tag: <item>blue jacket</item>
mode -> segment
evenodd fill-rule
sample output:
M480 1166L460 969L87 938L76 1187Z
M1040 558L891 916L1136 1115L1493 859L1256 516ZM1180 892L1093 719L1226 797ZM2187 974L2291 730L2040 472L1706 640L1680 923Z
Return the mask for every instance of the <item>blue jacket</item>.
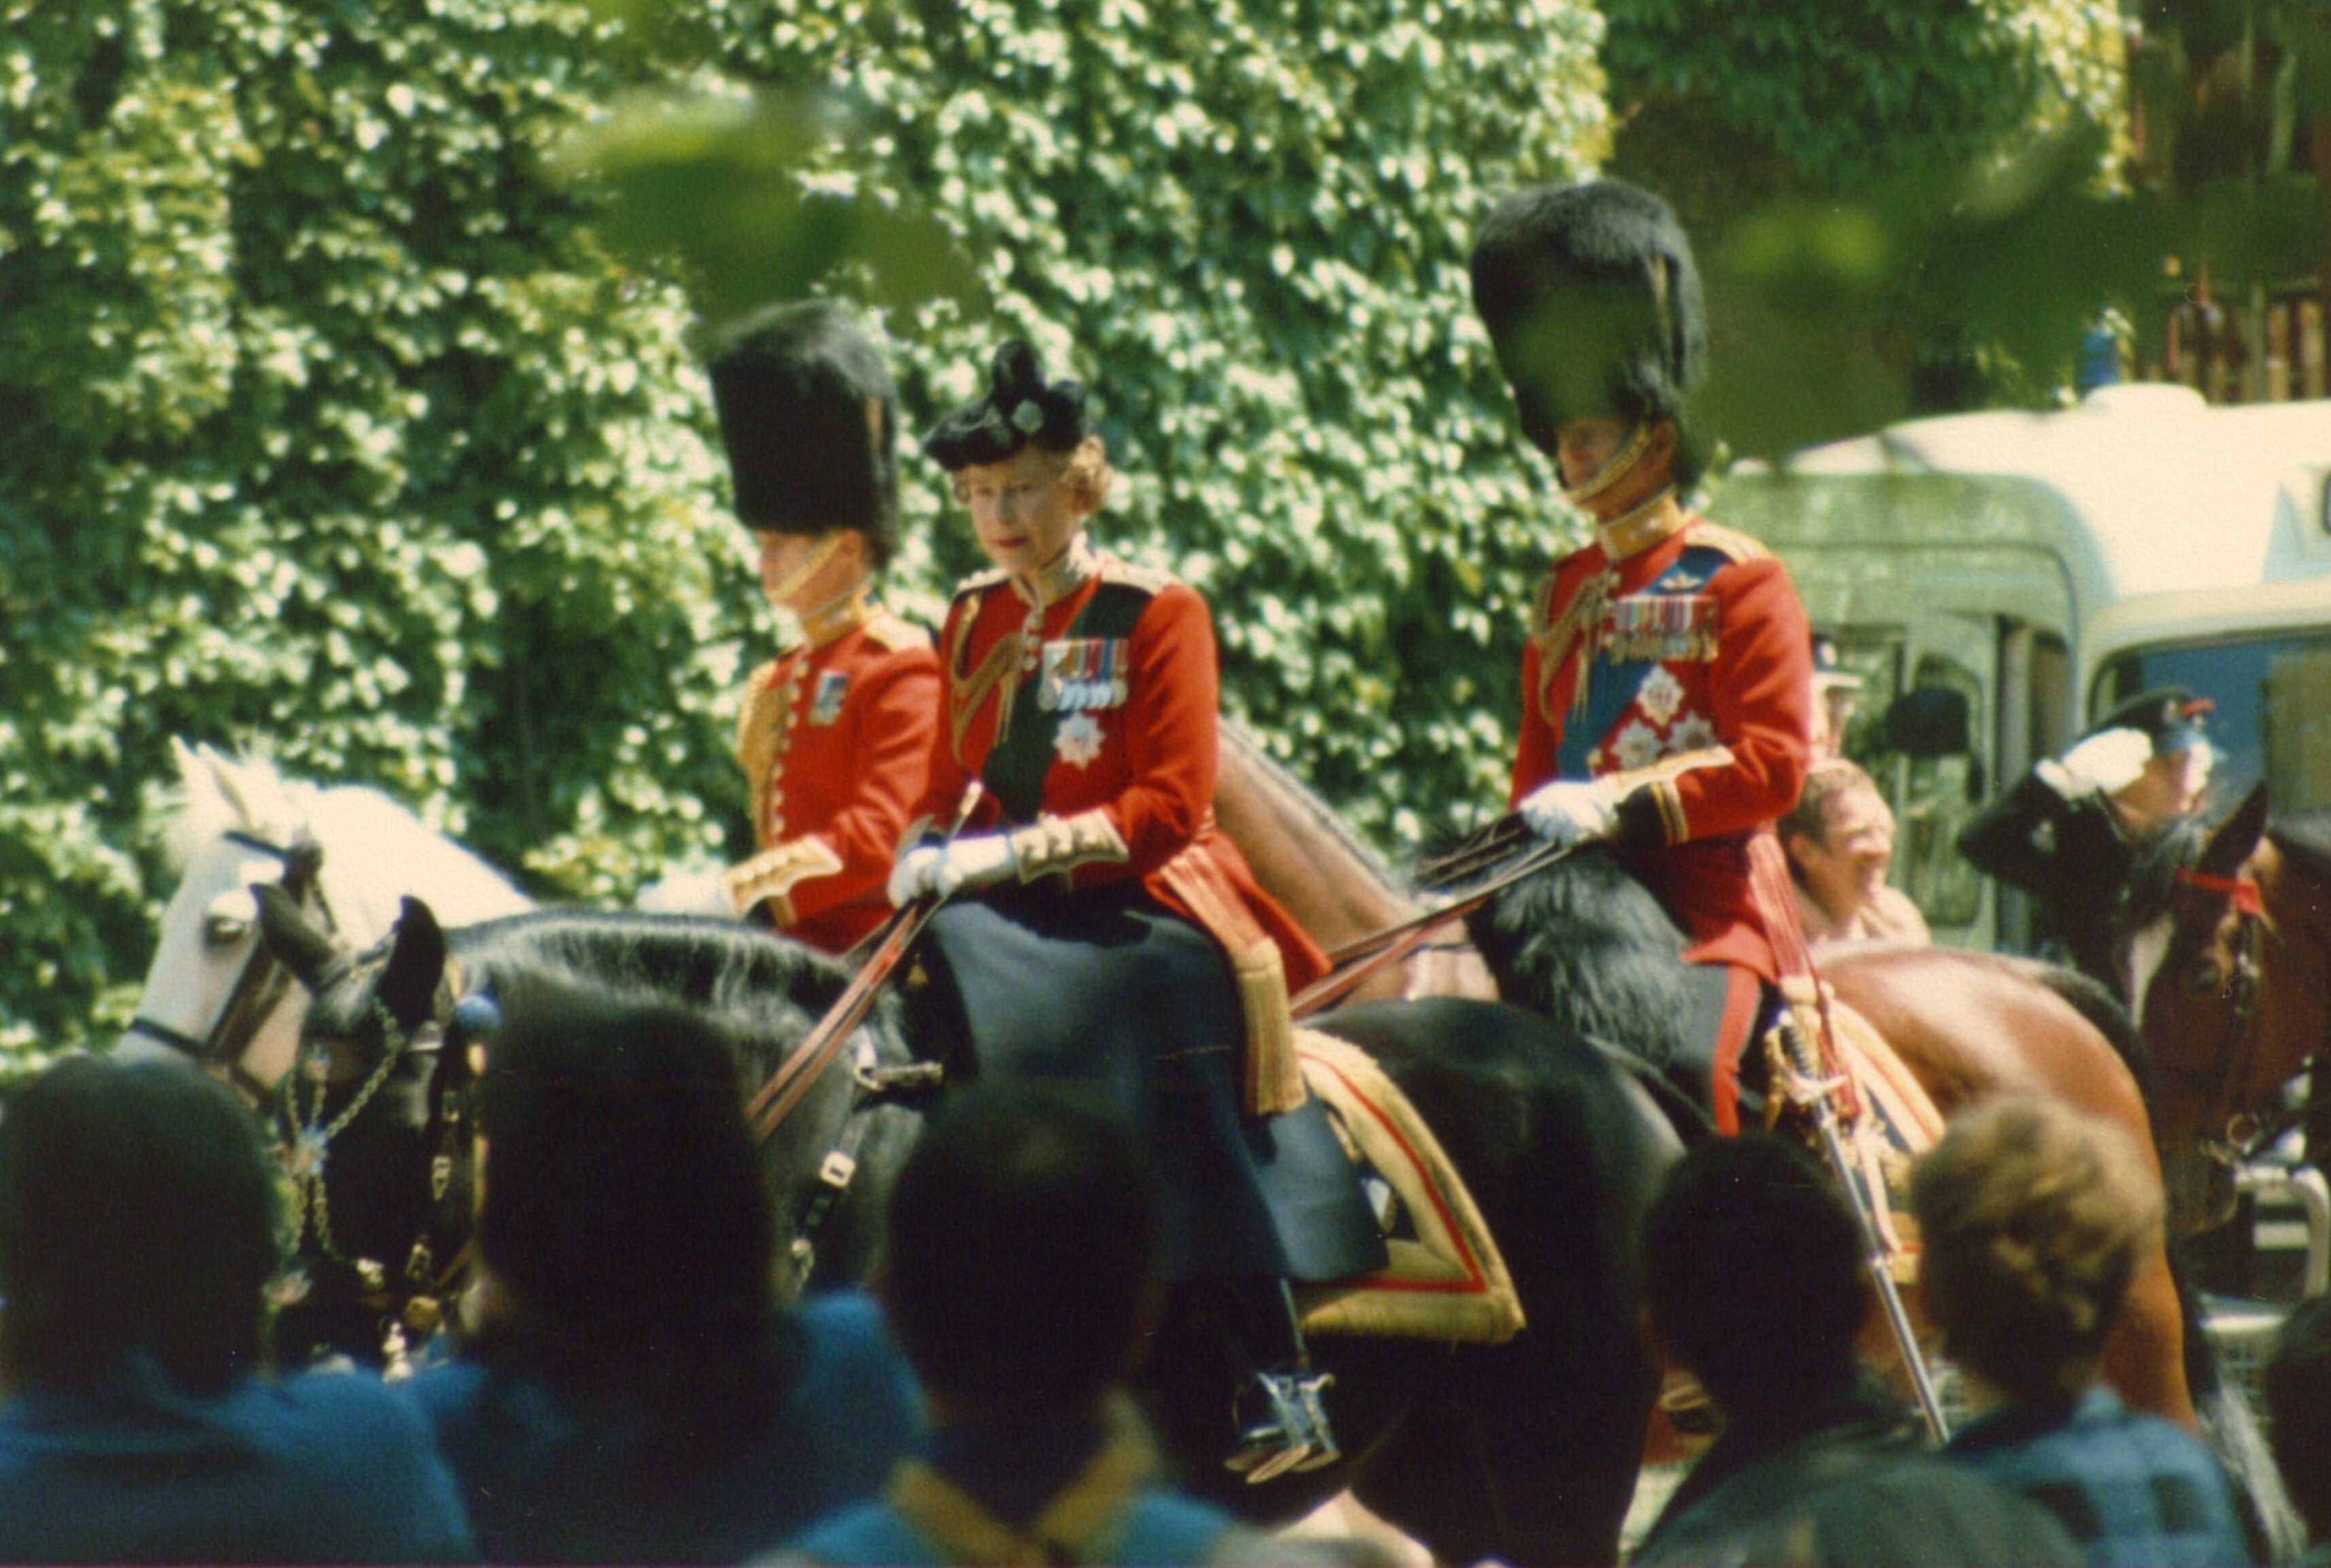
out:
M878 1489L892 1468L920 1439L919 1396L871 1299L853 1292L811 1297L791 1317L782 1403L771 1430L722 1468L671 1486L652 1486L638 1476L633 1461L642 1428L619 1411L585 1412L538 1378L463 1358L422 1373L404 1386L420 1403L453 1471L486 1558L495 1562L734 1562L776 1545L820 1514Z
M149 1357L132 1356L102 1388L71 1395L35 1392L0 1410L0 1561L14 1563L434 1563L475 1561L477 1552L449 1476L414 1411L375 1378L355 1374L312 1374L275 1382L248 1377L214 1399L182 1393Z
M1024 1421L951 1428L938 1434L927 1459L900 1464L884 1495L824 1519L788 1547L779 1560L833 1565L988 1563L1108 1563L1122 1568L1204 1563L1227 1551L1236 1554L1254 1539L1219 1507L1162 1489L1155 1484L1156 1459L1146 1432L1127 1408L1119 1405L1106 1422L1036 1412ZM1299 1547L1286 1561L1309 1561Z
M2225 1475L2212 1454L2187 1433L2158 1417L2131 1413L2110 1391L2097 1386L2070 1404L2051 1408L2009 1404L1962 1427L1945 1451L2052 1511L2082 1549L2091 1568L2220 1568L2255 1561Z

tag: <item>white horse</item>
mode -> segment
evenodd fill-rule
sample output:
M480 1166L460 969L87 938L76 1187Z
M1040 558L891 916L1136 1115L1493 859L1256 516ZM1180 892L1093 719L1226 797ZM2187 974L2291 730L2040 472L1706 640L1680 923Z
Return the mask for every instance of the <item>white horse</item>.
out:
M534 907L499 870L426 827L413 813L376 789L361 786L322 787L284 779L264 758L231 758L206 745L191 747L174 737L172 745L186 802L167 830L166 850L182 878L164 914L157 951L132 1022L116 1047L116 1055L158 1056L184 1052L231 1075L248 1094L264 1094L292 1062L309 995L276 965L259 940L253 884L274 883L295 894L354 951L369 947L390 933L404 894L416 894L457 926L524 912Z

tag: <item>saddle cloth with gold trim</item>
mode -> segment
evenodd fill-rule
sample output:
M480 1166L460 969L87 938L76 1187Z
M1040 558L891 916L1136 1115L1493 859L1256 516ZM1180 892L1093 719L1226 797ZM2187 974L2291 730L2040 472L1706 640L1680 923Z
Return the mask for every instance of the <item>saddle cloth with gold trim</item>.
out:
M1496 1344L1508 1340L1525 1325L1518 1297L1499 1250L1452 1163L1412 1103L1366 1052L1346 1041L1309 1030L1297 1030L1294 1053L1308 1088L1322 1102L1363 1174L1383 1229L1390 1263L1376 1272L1319 1285L1297 1285L1295 1293L1305 1333L1383 1335Z

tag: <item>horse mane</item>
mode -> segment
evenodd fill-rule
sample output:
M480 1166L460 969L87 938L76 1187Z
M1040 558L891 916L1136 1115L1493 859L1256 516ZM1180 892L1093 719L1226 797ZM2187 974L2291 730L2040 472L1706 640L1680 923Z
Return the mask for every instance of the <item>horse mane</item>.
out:
M502 871L428 826L415 813L376 787L350 784L326 788L284 777L272 759L262 754L227 757L203 748L220 773L189 765L176 793L176 807L162 837L170 867L182 876L203 847L232 831L252 833L272 843L288 844L304 829L324 846L323 881L336 901L366 904L375 929L385 929L394 919L395 890L426 888L432 904L448 919L461 923L518 914L532 905Z
M548 971L589 994L621 1001L650 1001L694 1008L765 1056L791 1049L809 1022L823 1015L849 986L852 972L834 958L758 928L710 918L633 912L560 909L532 912L450 931L449 946L465 991L491 986L496 976L524 968ZM875 1016L896 1037L896 1003L887 996ZM770 1005L778 997L799 1012L797 1016Z
M2157 1115L2158 1059L2129 1011L2111 988L2089 975L2066 965L2033 959L2011 959L2012 965L2057 994L2101 1033L2131 1072L2151 1117Z
M1579 850L1506 889L1467 919L1468 930L1507 1001L1544 1015L1574 1034L1622 1048L1656 1067L1666 1068L1689 1048L1683 1035L1694 1007L1683 959L1687 939L1657 901L1604 845Z
M1413 895L1408 879L1396 871L1375 849L1367 843L1308 785L1240 727L1225 720L1220 727L1223 746L1236 753L1242 765L1262 780L1305 821L1349 856L1354 863L1388 891L1404 898Z
M341 785L325 789L300 786L310 797L305 823L327 850L322 871L328 887L427 888L432 905L448 920L472 921L514 915L531 908L531 902L501 871L458 843L430 828L415 813L379 790L366 785Z

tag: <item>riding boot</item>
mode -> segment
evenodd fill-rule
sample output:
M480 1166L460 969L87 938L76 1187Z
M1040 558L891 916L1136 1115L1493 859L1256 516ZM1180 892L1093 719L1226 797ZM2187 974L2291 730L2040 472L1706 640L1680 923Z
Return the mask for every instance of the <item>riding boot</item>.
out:
M1238 1279L1228 1282L1236 1320L1232 1337L1251 1368L1232 1406L1240 1436L1224 1466L1245 1475L1250 1485L1259 1485L1289 1471L1318 1469L1340 1459L1340 1450L1333 1436L1322 1395L1333 1377L1313 1372L1290 1289L1285 1279Z

